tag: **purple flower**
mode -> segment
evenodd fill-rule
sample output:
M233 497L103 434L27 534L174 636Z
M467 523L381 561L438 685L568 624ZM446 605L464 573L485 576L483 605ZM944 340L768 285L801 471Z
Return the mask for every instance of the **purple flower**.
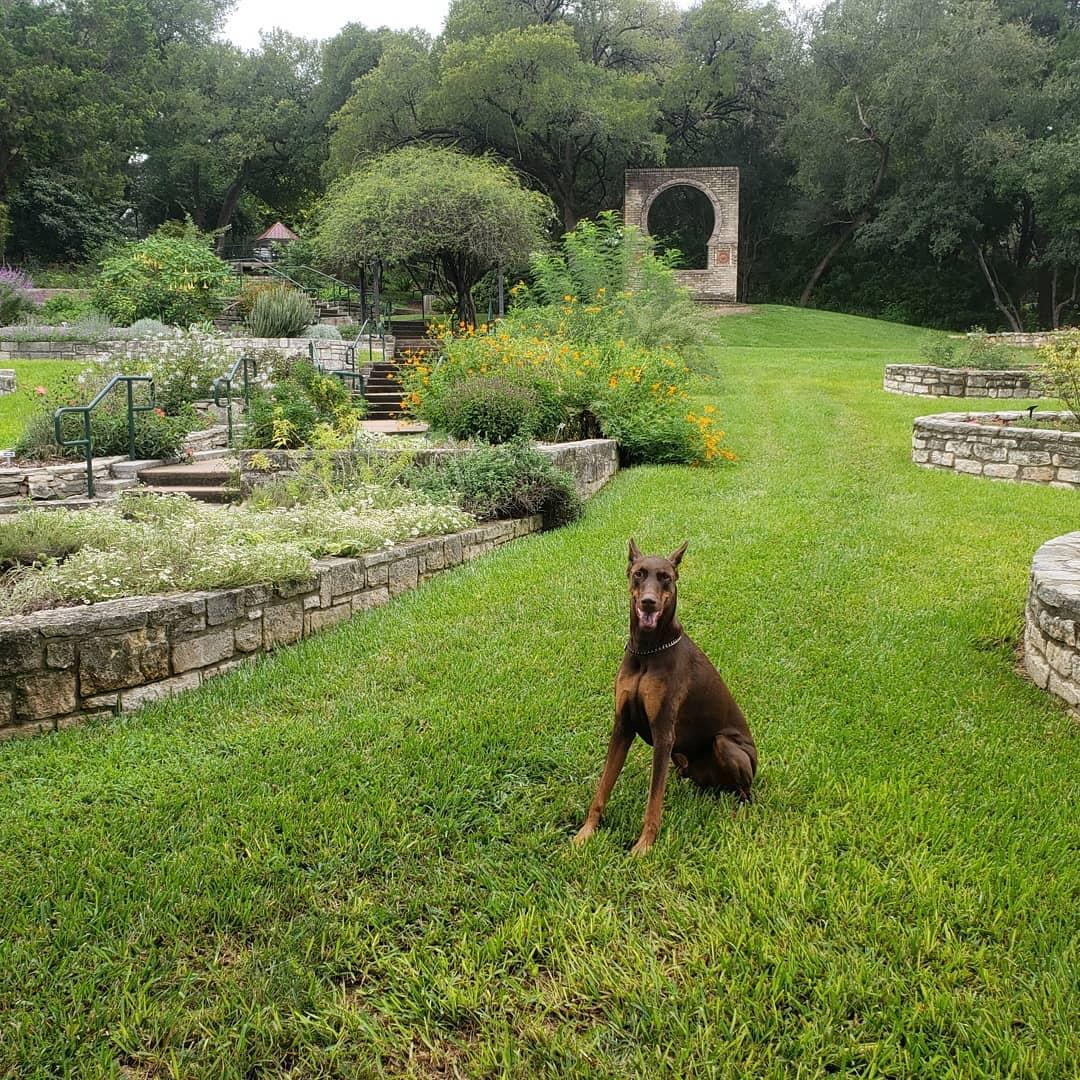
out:
M26 291L34 288L31 278L24 272L14 267L3 264L0 268L0 286L7 286L16 291Z

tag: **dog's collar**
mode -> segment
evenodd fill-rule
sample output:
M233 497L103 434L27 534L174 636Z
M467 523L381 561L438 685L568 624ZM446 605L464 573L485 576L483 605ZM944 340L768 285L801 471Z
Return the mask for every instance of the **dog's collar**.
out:
M671 641L665 644L652 649L644 650L633 649L630 641L627 642L626 651L638 656L650 655L670 648L678 644L684 636L681 634Z

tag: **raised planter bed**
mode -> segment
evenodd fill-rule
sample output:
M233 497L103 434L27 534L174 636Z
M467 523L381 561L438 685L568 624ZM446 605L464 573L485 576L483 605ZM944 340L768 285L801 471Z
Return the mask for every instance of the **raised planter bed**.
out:
M1075 708L1080 705L1080 538L1080 532L1072 532L1049 541L1037 550L1033 560L1025 614L1024 667L1035 683Z
M589 498L602 488L619 469L617 442L609 439L591 439L564 443L538 444L537 449L551 459L556 466L572 474L579 496ZM310 455L306 450L240 450L240 489L245 495L265 480L295 472L300 462ZM467 448L432 448L411 451L416 465L435 464L465 452ZM342 451L339 456L355 457L358 452ZM395 456L399 451L391 449L384 452Z
M289 586L257 585L234 589L126 599L0 619L0 739L68 727L90 716L126 710L196 686L259 655L301 639L386 602L437 574L543 527L539 516L479 525L456 534L422 539L360 557L318 559L308 580Z
M995 479L1044 484L1057 487L1080 488L1080 432L1024 426L1032 420L1049 423L1071 420L1071 414L1058 412L1036 412L1032 415L1024 412L946 413L915 418L913 423L912 460L921 467L946 469Z
M917 364L890 364L885 367L884 390L894 393L923 396L982 398L1031 398L1040 396L1036 372L1030 369L988 370L950 368Z

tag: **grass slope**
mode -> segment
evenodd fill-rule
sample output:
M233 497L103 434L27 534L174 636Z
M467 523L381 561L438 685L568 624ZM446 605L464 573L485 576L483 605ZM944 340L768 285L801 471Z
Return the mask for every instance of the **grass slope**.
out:
M34 393L35 387L44 386L54 398L55 391L66 376L76 375L85 367L84 363L52 360L37 361L25 360L0 361L0 367L13 369L16 373L17 393L0 397L0 448L11 448L21 435L29 417L38 407L40 399Z
M807 312L806 347L760 347L758 315L725 320L722 405L738 465L717 470L637 469L620 475L573 528L517 543L369 615L183 698L107 724L0 748L0 1075L369 1076L1072 1077L1079 1054L1077 728L1061 709L1013 671L1027 573L1035 547L1076 524L1076 492L990 483L910 465L910 419L928 404L881 392L882 362L915 354L914 331L869 324L865 348L848 318L830 348L825 315ZM611 687L625 638L624 547L629 534L651 551L689 539L679 611L742 702L762 751L756 804L731 819L731 804L672 781L660 841L645 861L628 859L644 807L649 754L633 749L600 834L581 852L567 844L592 795L610 725ZM797 316L780 313L794 339Z

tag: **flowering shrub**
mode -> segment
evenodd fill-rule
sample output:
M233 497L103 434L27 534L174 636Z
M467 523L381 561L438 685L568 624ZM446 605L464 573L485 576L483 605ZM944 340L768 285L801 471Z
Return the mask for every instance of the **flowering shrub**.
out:
M219 313L233 288L230 266L211 251L211 238L201 234L193 227L180 236L166 235L160 231L139 242L128 245L121 253L105 260L93 291L94 305L118 324L127 325L141 318L155 318L171 325L183 326L211 319Z
M565 336L565 327L557 324L553 334L545 322L532 321L532 310L510 316L490 332L459 327L456 334L443 328L443 358L436 364L425 357L406 357L402 369L403 407L438 429L447 430L453 399L468 378L497 376L545 395L556 408L548 413L548 424L561 414L554 436L563 440L605 434L618 439L628 462L677 461L692 463L734 457L720 445L724 434L716 425L715 411L711 406L699 415L689 407L690 368L673 352L598 335L598 339L584 344ZM575 303L572 297L561 306L572 310ZM664 430L662 435L651 432L657 424Z
M128 596L300 580L310 576L312 557L359 554L415 537L457 531L472 523L468 513L401 487L359 486L345 496L279 510L258 511L240 505L226 513L185 497L122 493L118 508L87 511L28 511L10 524L0 524L0 557L12 561L24 555L41 561L9 572L0 584L0 616L20 613L63 602L93 602ZM53 553L66 554L62 562L52 558Z
M0 325L8 325L15 322L19 316L33 310L34 305L28 291L33 288L33 283L29 276L16 268L0 265Z
M168 414L175 415L187 404L210 397L213 380L225 373L231 363L232 355L226 346L223 336L214 332L193 328L189 330L172 330L163 335L146 339L140 346L137 353L130 356L114 355L95 360L80 376L80 386L92 396L113 374L147 374L154 379L155 403Z

